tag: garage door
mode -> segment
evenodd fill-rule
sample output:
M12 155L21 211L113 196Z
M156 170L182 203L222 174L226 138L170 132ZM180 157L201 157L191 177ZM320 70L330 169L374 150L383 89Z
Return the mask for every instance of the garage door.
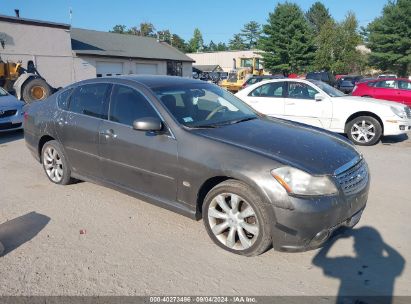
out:
M97 62L96 65L96 71L97 77L113 76L118 75L122 75L123 73L123 63L113 62Z
M157 64L151 64L141 63L137 63L136 66L136 74L157 75L155 74L158 74L157 69Z

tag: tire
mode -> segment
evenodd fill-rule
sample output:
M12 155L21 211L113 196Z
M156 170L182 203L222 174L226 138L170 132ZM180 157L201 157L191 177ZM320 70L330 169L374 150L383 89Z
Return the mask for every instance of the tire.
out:
M207 233L216 245L230 252L245 256L255 256L263 253L272 245L271 228L268 214L259 195L249 186L241 182L233 180L228 180L217 185L206 195L202 208L203 220ZM236 201L237 208L231 204ZM245 215L244 219L240 214ZM247 213L243 213L245 209Z
M51 89L50 87L44 79L40 78L31 78L24 84L22 92L22 96L23 100L27 103L44 100L45 99L51 95Z
M71 177L71 170L69 166L60 144L56 140L52 140L45 143L42 149L41 154L41 159L44 171L51 182L61 185L68 185L74 181Z
M376 144L380 139L382 135L382 127L379 121L373 117L369 116L361 116L353 119L347 123L346 128L346 132L348 137L351 141L357 145L366 146L370 146Z

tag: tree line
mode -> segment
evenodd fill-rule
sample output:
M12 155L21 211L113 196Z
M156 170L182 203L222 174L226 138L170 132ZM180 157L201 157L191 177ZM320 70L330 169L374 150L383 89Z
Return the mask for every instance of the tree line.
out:
M328 9L320 2L314 3L306 13L297 4L289 2L277 4L273 12L269 13L267 24L261 25L255 21L251 21L245 24L239 33L234 34L228 43L211 41L206 45L200 29L196 28L191 39L186 41L176 34L172 34L169 30L157 30L150 22L143 22L137 27L128 28L123 25L117 25L113 27L112 32L154 37L170 44L185 53L196 52L258 49L263 57L265 68L274 73L304 73L310 70L329 70L336 74L361 73L370 68L375 68L396 73L402 76L411 74L411 0L390 0L385 6L381 15L366 26L359 28L358 21L353 11L348 12L344 19L339 22L332 17ZM358 49L359 44L370 48L371 54Z

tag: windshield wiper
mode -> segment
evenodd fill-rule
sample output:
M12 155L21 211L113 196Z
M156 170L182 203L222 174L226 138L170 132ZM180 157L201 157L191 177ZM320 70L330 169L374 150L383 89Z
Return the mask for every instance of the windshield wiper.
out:
M250 117L246 117L241 119L235 120L228 122L228 124L234 124L247 121L253 120L257 118L258 117L252 116Z
M196 129L205 128L216 128L222 125L218 124L205 124L203 125L195 125L188 126L186 127Z

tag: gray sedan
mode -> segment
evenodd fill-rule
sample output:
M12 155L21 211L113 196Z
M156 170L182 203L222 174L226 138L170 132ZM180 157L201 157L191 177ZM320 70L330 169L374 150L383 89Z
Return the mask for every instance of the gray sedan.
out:
M162 76L127 76L88 80L71 85L42 102L34 103L27 108L25 119L25 137L27 145L34 156L41 163L50 181L63 186L77 179L95 182L118 190L195 219L202 219L209 236L219 246L233 253L249 256L261 254L272 246L277 250L300 251L317 247L324 243L335 229L342 226L353 226L357 223L366 204L369 187L369 176L366 162L349 141L342 137L313 127L260 115L236 97L215 85L196 80Z

